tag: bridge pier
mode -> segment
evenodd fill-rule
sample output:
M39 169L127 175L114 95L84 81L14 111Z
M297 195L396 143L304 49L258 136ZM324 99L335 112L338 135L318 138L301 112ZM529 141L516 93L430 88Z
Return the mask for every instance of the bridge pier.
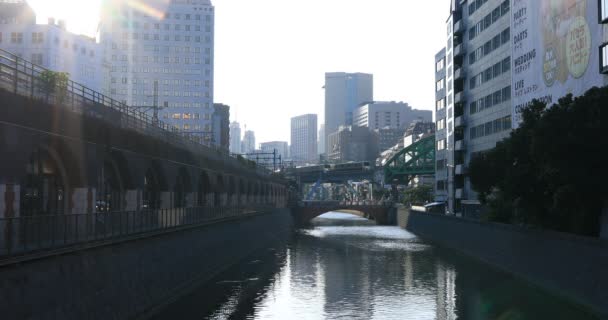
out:
M124 200L124 205L125 211L135 211L139 209L140 207L140 203L141 195L139 191L140 190L127 190L125 191Z

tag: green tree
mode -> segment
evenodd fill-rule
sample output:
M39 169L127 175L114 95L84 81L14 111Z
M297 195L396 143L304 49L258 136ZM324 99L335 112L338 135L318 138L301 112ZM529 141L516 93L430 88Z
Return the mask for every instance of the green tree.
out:
M602 205L608 194L605 181L606 173L606 142L600 126L600 109L604 107L608 98L608 87L590 89L584 96L573 98L571 94L560 99L558 103L548 108L543 103L536 101L522 111L523 122L508 138L498 143L495 148L472 159L470 163L470 177L473 187L479 194L480 201L487 205L488 211L486 218L493 221L530 225L587 235L597 235L599 231L599 221Z
M433 197L433 187L426 185L421 185L413 188L409 188L404 191L403 203L406 205L421 205L432 201Z
M67 87L69 80L69 76L67 73L50 71L51 70L44 70L38 77L38 86L40 90L44 92L45 96L45 101L49 103L50 96L55 95L57 99L57 102L61 102L65 98Z

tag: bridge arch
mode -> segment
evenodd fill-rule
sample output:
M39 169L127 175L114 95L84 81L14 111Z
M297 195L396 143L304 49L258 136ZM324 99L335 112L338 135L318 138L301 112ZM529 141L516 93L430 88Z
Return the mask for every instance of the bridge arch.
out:
M222 197L225 192L224 178L223 175L218 173L216 176L216 182L214 190L215 190L214 195L214 205L215 207L219 207L223 205Z
M177 174L175 183L174 188L173 206L177 208L181 208L189 206L188 199L188 195L192 192L192 188L190 176L187 171L185 167L180 167Z
M56 214L60 214L68 212L69 208L69 193L71 189L70 182L74 180L69 177L64 161L57 151L51 148L44 146L40 146L31 153L25 168L25 175L21 184L20 205L20 211L25 215Z
M109 154L100 164L97 174L96 197L96 211L107 212L122 210L125 204L124 194L125 190L125 184L123 181L123 175L116 160Z
M346 210L350 213L372 220L374 220L379 224L387 224L389 220L389 211L393 210L391 204L381 205L368 205L344 204L337 201L305 201L299 203L295 210L293 211L297 221L304 224L308 223L313 219L325 213L336 211Z
M230 175L228 178L227 203L225 204L229 206L233 205L234 200L236 196L237 191L236 189L237 187L234 176Z
M244 178L240 178L239 180L238 197L238 204L246 203L247 201L247 185Z
M209 176L206 171L202 171L199 175L197 193L197 205L199 206L203 206L207 205L207 196L208 194L211 190L211 185L210 181Z
M163 205L162 192L168 190L166 179L161 166L156 161L152 161L144 173L142 199L142 209L159 209Z

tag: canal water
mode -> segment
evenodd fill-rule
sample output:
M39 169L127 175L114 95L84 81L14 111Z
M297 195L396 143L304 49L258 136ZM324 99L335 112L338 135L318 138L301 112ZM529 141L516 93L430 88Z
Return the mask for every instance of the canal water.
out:
M314 225L306 229L295 230L289 241L257 251L190 294L180 298L159 312L153 319L417 319L491 319L504 320L537 319L597 319L578 307L538 289L482 263L428 243L399 227L377 226L368 220L344 213L328 213L314 220Z

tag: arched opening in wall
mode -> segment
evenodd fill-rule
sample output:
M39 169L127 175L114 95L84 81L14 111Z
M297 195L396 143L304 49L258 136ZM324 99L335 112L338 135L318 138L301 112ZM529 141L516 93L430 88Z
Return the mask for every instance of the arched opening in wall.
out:
M146 172L144 177L144 181L142 205L142 209L158 209L160 206L160 186L158 174L150 167Z
M199 176L197 192L197 205L200 206L205 206L206 204L207 193L208 194L210 190L210 186L209 177L207 173L203 171Z
M216 178L216 184L214 196L214 207L218 207L222 205L221 196L224 192L224 180L222 175L218 174Z
M67 198L68 191L67 182L67 177L60 159L52 154L47 150L41 148L32 153L26 167L26 171L25 180L22 184L20 199L20 211L25 215L63 214L67 210Z
M247 202L251 202L253 201L254 193L254 183L250 181L248 181L247 186L248 184L247 191Z
M187 197L191 190L190 177L185 168L180 166L176 180L174 188L174 207L178 208L187 207Z
M245 180L241 178L242 179L239 179L238 197L238 203L241 203L242 195L247 195L247 192Z
M232 205L233 200L236 194L236 186L235 179L233 176L229 176L228 179L228 204L229 206Z
M102 212L117 211L122 209L123 199L123 193L124 189L122 180L117 166L112 160L108 159L103 162L98 172L96 191L96 200L95 207L97 212Z

